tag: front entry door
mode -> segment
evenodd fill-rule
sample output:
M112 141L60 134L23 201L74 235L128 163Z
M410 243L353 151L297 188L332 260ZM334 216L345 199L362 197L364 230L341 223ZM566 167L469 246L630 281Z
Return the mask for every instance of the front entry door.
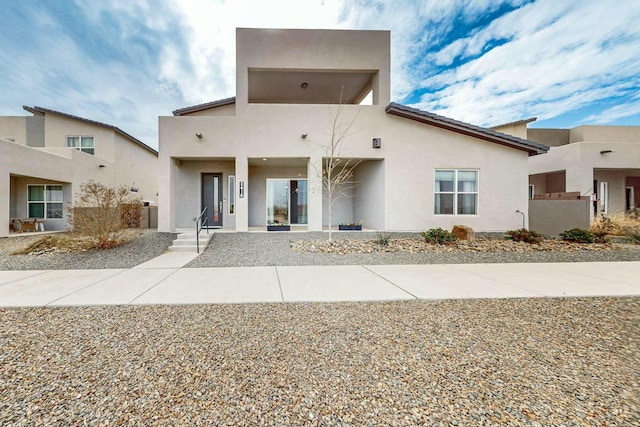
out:
M211 227L222 227L223 223L223 211L222 178L222 173L206 173L202 175L202 202L201 211L207 206L208 226Z

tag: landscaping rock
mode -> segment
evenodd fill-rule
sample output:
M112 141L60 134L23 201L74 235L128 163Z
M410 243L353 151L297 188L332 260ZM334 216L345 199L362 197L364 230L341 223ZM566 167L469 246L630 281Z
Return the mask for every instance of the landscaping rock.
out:
M475 231L470 227L463 225L454 225L451 232L455 235L458 240L462 240L473 241L475 240Z

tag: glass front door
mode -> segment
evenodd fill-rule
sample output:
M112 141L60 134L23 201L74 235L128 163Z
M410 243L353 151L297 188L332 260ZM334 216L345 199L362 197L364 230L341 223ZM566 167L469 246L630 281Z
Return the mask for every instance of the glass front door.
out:
M307 184L307 180L271 179L267 179L266 184L267 191L266 198L266 221L268 225L281 224L307 224L307 201L308 195Z
M207 206L208 223L208 227L223 227L223 204L222 181L222 174L218 173L214 174L206 173L202 175L202 209Z

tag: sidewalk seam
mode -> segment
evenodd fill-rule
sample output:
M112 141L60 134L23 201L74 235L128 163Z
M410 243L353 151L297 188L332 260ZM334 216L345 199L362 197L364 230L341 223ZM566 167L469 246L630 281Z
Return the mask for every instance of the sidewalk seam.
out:
M283 293L280 279L279 275L278 266L275 266L275 270L279 288L282 302L285 302Z
M176 273L180 270L180 268L176 268L173 272L162 279L132 299L128 302L127 301L126 305L132 305L134 301L150 291L152 289L159 285L159 284L163 282Z
M379 277L393 286L406 293L412 296L415 300L420 300L420 298L408 291L404 289L390 280L383 276L368 268L364 265L360 265L360 268L361 267L373 274Z
M105 277L102 279L95 282L93 282L81 288L74 290L74 291L67 294L59 297L43 305L45 306L49 306L55 302L74 294L104 281L111 278L123 273L129 270L130 269L122 269L122 271L120 271L112 275Z
M0 284L0 286L8 285L21 280L33 278L51 271L52 270L41 270L40 272L35 274L16 279ZM37 270L12 270L15 271L39 271Z

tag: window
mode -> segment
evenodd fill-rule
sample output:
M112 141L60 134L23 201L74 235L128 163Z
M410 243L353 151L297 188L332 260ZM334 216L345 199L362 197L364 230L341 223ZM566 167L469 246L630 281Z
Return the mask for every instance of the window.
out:
M229 215L234 215L235 213L235 202L236 204L235 195L235 176L230 175L228 178L228 194L229 202L228 206L229 210Z
M468 170L435 170L434 211L435 214L446 215L473 215L477 214L478 187L478 171Z
M93 155L94 153L94 138L89 136L67 136L67 148L74 148L83 152Z
M608 213L608 201L609 197L608 190L608 182L600 182L600 192L599 196L600 204L600 211L603 215Z
M63 219L63 196L62 185L28 185L28 217L32 218Z

